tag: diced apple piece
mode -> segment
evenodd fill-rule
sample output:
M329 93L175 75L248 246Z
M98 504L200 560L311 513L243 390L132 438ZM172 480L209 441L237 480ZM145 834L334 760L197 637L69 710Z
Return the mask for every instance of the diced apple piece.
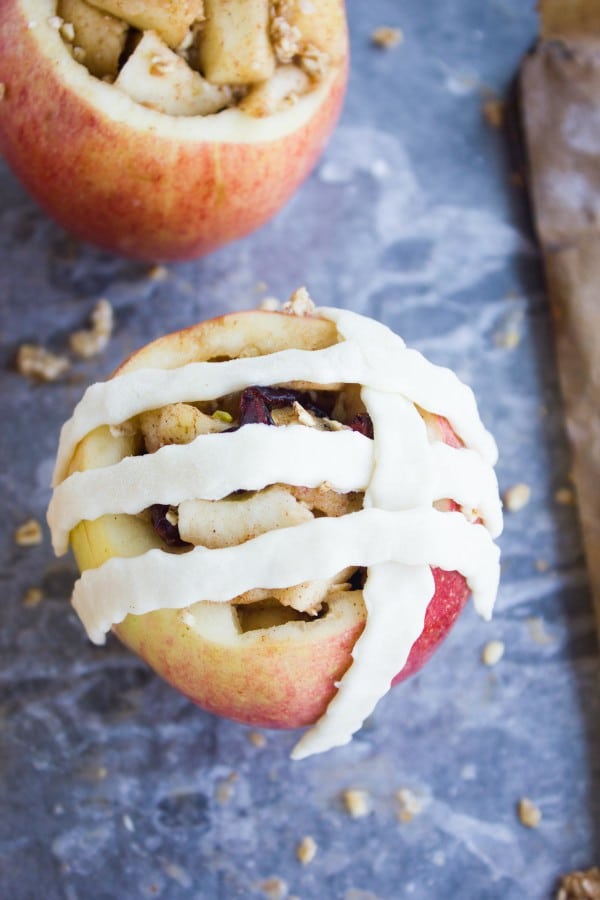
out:
M89 0L92 5L123 20L129 24L143 31L148 30L155 30L170 47L176 48L182 43L190 26L195 19L202 16L203 8L203 0L154 0L150 3L145 0Z
M228 423L204 414L191 404L183 403L174 403L157 410L153 410L143 413L140 417L140 426L146 449L150 453L154 452L163 446L175 444L186 444L192 441L199 435L220 432L229 428Z
M82 0L59 0L57 7L57 14L64 22L73 26L74 34L72 45L82 48L85 54L83 61L91 74L99 78L116 77L118 73L119 60L124 49L128 27L127 23L95 8Z
M187 500L179 505L179 530L182 540L211 548L231 546L242 543L270 530L294 526L313 518L312 513L302 504L297 501L285 488L272 487L243 499L227 499L218 501L202 500Z
M184 60L166 46L156 33L150 31L145 33L135 50L122 69L114 84L134 100L163 113L176 116L210 115L230 105L232 96L230 88L211 84L190 68Z
M274 74L271 78L252 88L246 96L239 104L239 109L251 116L258 117L266 117L280 110L286 105L293 103L300 96L308 91L310 87L310 79L301 69L292 65L278 67Z
M264 81L273 74L275 67L275 58L269 37L269 0L205 0L206 25L199 35L198 55L200 66L206 78L214 84L251 84Z
M302 36L305 46L310 45L327 54L331 63L336 64L342 59L345 52L346 42L345 10L343 0L281 0L276 4L275 13L280 15L293 27L297 28Z

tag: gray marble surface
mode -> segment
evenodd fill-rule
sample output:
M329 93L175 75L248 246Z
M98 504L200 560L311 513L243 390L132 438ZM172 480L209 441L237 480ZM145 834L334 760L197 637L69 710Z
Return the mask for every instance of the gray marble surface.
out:
M575 507L556 503L555 491L568 485L569 464L540 262L525 219L523 196L510 182L502 136L483 121L480 104L489 91L503 93L536 30L531 0L350 1L354 57L348 100L340 128L316 171L288 207L262 231L201 261L169 267L164 280L148 279L148 268L75 243L44 217L0 163L1 496L2 612L0 634L0 896L11 900L275 897L362 900L550 897L561 872L598 863L600 838L600 723L597 646ZM319 303L344 305L381 318L436 362L451 366L476 389L484 418L499 439L501 487L524 481L532 487L531 503L507 516L503 539L503 580L495 619L487 626L468 607L450 638L422 674L388 694L351 746L296 764L287 758L296 735L270 731L262 749L249 742L249 729L203 713L167 687L113 639L104 649L91 647L67 602L76 572L72 560L54 561L48 539L35 548L15 547L12 533L29 515L42 520L58 430L87 383L105 377L125 354L157 335L214 314L250 307L267 294L283 298L305 282ZM35 339L63 353L70 333L84 325L97 299L108 296L116 311L116 334L102 358L76 365L67 379L50 387L28 384L11 369L18 344ZM370 46L370 32L383 23L402 27L405 43L388 53ZM362 819L350 819L340 797L349 786L369 791L372 811ZM399 821L395 791L408 787L422 799L422 811L409 822ZM539 828L526 830L516 816L516 803L529 796L543 812ZM493 670L481 665L480 649L491 638L505 641L506 655ZM305 834L314 837L319 849L312 864L301 866L295 848ZM34 608L22 603L27 588L42 586L44 599Z

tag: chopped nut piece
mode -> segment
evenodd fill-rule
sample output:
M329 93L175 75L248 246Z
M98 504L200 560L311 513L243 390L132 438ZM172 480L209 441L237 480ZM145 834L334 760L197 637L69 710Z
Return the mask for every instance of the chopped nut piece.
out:
M573 505L575 502L575 495L573 491L569 488L561 488L556 491L555 495L555 499L558 504L565 505Z
M20 546L32 546L41 544L43 539L42 529L38 521L31 518L18 527L14 534L15 543Z
M506 491L503 498L506 509L511 512L518 512L528 504L531 496L531 489L529 485L525 483L518 483L510 488Z
M301 316L310 315L314 313L315 309L315 305L306 288L303 286L293 292L290 298L283 306L283 311L286 313Z
M250 743L254 746L258 748L264 748L267 742L265 735L260 732L253 731L248 733L248 739Z
M600 900L600 868L594 867L584 871L575 871L562 877L556 897L556 900Z
M17 370L21 375L46 382L52 382L57 380L69 369L70 364L67 358L52 353L41 346L30 344L23 344L19 349L16 361Z
M106 347L113 331L113 314L112 307L108 300L102 298L96 305L91 316L92 328L78 331L70 336L70 345L73 352L85 360L91 358L102 352Z
M30 587L26 592L23 599L23 605L28 608L31 608L39 605L43 598L43 592L41 588L35 587Z
M390 49L400 44L404 39L404 35L400 28L394 27L383 26L374 30L371 36L371 41L376 46L385 49Z
M490 98L485 100L482 106L482 113L485 120L489 126L495 129L499 129L503 126L505 111L505 104L503 101L496 98Z
M299 55L302 47L302 36L300 31L296 26L292 26L282 15L276 15L271 19L270 32L271 42L278 61L285 64L290 63L295 56Z
M329 54L313 45L309 44L304 47L300 59L300 66L309 78L317 82L324 79L328 71L330 63L330 59Z
M314 839L310 836L305 836L297 847L296 854L299 861L304 865L309 864L315 857L317 850L317 845Z
M521 822L525 827L532 828L537 828L541 820L542 816L540 809L529 799L525 797L520 800L518 804L518 815Z
M263 881L259 886L267 900L284 900L288 895L288 885L284 880L278 877L272 877Z
M343 792L343 799L347 810L351 817L356 818L360 818L366 816L370 810L369 795L366 790L358 789L349 789Z
M405 823L409 822L417 815L422 812L424 804L423 799L416 794L409 788L401 788L396 792L396 796L399 806L398 818Z
M502 659L505 650L505 646L503 642L498 640L491 640L483 648L481 655L482 662L489 667L493 667Z

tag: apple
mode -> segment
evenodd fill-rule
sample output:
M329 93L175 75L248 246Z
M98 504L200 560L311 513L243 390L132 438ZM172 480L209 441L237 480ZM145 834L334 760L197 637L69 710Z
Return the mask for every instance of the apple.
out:
M205 0L206 23L198 19L200 0L173 0L143 4L133 0L4 0L0 5L0 151L18 177L48 213L76 236L122 254L151 261L188 259L200 256L259 227L280 209L311 170L338 118L347 80L348 44L343 0L325 0L310 7L299 0L286 0L285 8L260 0Z
M254 726L293 728L313 723L323 713L336 690L335 686L351 663L351 651L365 625L366 613L361 590L332 590L327 596L327 609L315 618L279 603L267 601L247 604L200 602L181 610L164 609L137 616L131 615L113 628L118 637L165 679L204 709ZM337 342L336 325L323 318L260 311L227 315L156 340L131 356L118 370L119 374L143 367L173 368L190 362L237 357L243 354L260 355L290 348L318 350ZM113 556L133 556L164 545L149 523L136 516L113 515L79 523L71 533L71 542L80 570L97 567ZM435 592L427 611L423 629L395 683L413 674L424 664L452 627L470 593L461 574L434 568ZM90 433L79 444L70 463L70 472L111 465L140 448L135 435L102 427ZM448 422L428 414L427 426L441 440L450 436ZM175 438L186 440L180 429Z

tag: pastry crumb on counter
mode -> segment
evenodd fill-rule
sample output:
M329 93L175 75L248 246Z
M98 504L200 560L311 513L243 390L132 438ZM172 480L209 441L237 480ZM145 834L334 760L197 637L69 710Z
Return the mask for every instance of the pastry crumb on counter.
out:
M547 572L549 568L549 562L542 558L540 558L535 561L535 567L538 572L543 573Z
M37 587L29 587L25 593L23 599L23 605L27 608L33 608L39 605L43 599L43 592L41 588Z
M370 801L369 794L366 790L353 788L343 791L343 800L347 811L352 818L360 818L366 816L370 811Z
M64 23L63 17L56 15L51 15L47 20L48 25L59 32Z
M70 336L70 346L72 351L82 359L89 359L100 354L106 347L113 332L114 322L113 308L107 299L100 299L94 308L91 315L91 328L77 331Z
M540 809L533 801L526 797L522 797L518 802L517 809L519 819L522 825L529 828L537 828L540 823L542 818L542 814Z
M499 130L503 127L506 106L505 102L497 98L487 98L482 105L482 114L485 121L491 128Z
M260 732L250 731L247 736L250 743L255 747L260 748L265 748L267 741L265 735Z
M161 281L167 278L169 273L167 268L162 265L154 265L148 270L147 275L148 280L153 281Z
M75 32L74 25L70 22L62 22L59 28L60 33L63 39L68 42L72 42L75 37Z
M305 316L313 314L315 310L315 305L306 287L302 286L293 292L288 301L283 304L282 311L286 313L298 316Z
M561 505L575 505L575 494L572 489L567 487L563 487L558 489L555 493L554 497L556 502Z
M70 362L66 357L57 355L39 345L25 343L20 346L16 358L16 368L18 373L26 377L45 382L53 382L59 379L70 367Z
M404 35L401 29L397 27L382 26L375 29L371 35L371 43L376 46L383 49L391 49L402 43L404 39Z
M506 490L503 496L504 505L507 510L511 512L515 512L519 511L529 503L531 496L531 487L525 483L518 483Z
M503 657L505 650L505 646L503 642L499 640L493 640L486 643L481 652L481 659L484 664L489 667L495 666Z
M593 867L587 870L575 871L562 876L556 895L556 900L600 900L600 868Z
M502 349L513 350L518 346L521 340L521 334L516 328L510 328L498 333L495 337L496 346Z
M296 855L299 861L304 865L309 864L315 857L317 850L317 845L315 841L311 836L307 835L301 840L296 849Z
M35 518L30 518L15 530L14 535L15 544L25 547L38 545L42 543L43 537L42 529L40 524Z
M423 798L419 797L416 793L409 788L404 787L397 790L395 796L398 803L398 819L405 823L412 821L412 819L423 811L424 805Z
M288 895L288 885L284 880L277 876L273 876L261 882L259 888L267 899L268 900L284 900Z

